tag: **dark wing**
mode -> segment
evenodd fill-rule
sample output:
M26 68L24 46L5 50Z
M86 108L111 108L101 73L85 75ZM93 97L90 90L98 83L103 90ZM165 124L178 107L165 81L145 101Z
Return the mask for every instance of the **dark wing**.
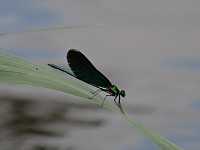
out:
M91 85L98 87L110 87L112 85L110 81L100 72L95 68L92 64L80 51L73 49L72 49L68 51L67 56L67 60L70 67L73 72L76 76L76 78L77 78Z

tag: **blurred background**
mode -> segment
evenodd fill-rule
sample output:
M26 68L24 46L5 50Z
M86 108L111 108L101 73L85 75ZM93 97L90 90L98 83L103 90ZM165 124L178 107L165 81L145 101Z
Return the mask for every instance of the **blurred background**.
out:
M166 1L152 0L123 0L83 0L43 0L39 1L31 0L0 0L0 33L11 32L22 30L88 24L96 24L103 23L103 26L87 27L63 30L17 34L9 35L0 37L0 49L5 52L25 58L48 67L46 63L53 63L69 69L66 59L67 51L72 48L79 49L110 81L121 89L126 89L127 96L122 101L123 109L141 123L185 149L192 150L198 150L200 146L200 50L200 8L200 1L192 0L170 0ZM100 106L84 99L52 90L32 86L0 83L0 150L7 150L100 150L104 149L127 150L158 150L147 138L132 127L133 126L116 114L104 108L100 110ZM109 97L108 101L113 102L113 98Z

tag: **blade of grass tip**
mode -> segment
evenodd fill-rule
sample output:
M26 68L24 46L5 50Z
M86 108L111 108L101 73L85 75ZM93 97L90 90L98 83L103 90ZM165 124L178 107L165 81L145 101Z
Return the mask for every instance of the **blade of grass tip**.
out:
M153 131L152 131L143 125L136 121L127 114L128 115L124 116L126 120L127 119L134 127L136 127L138 131L139 131L145 135L146 135L149 140L150 140L162 150L183 150L182 148L166 139Z
M1 33L0 32L0 36L3 36L13 34L19 34L29 32L37 32L46 31L59 30L68 29L77 28L84 27L95 26L99 26L104 24L84 24L86 25L81 25L67 26L58 27L46 28L42 28L27 30L22 30L13 32Z
M96 95L93 99L89 99L87 98L91 96L91 89L84 85L80 82L76 80L74 80L70 77L69 76L65 76L47 68L32 62L26 60L19 57L0 52L0 82L6 82L24 84L33 85L48 88L67 93L88 99L100 104L101 105L104 99L101 95ZM139 131L145 135L146 135L149 140L150 140L162 150L181 150L183 149L169 141L163 137L152 131L133 119L127 113L123 114L119 108L113 104L112 104L107 101L105 101L104 106L117 113L127 120Z
M123 113L117 106L112 104L107 101L105 101L104 104L104 106L113 111L114 112L115 112L121 116L133 125L139 132L143 134L151 141L157 146L158 146L160 150L183 150L182 148L175 144L163 137L151 130L146 127L140 123L135 120L125 112ZM98 98L100 97L94 97L94 99L100 99L97 101L101 104L103 100Z

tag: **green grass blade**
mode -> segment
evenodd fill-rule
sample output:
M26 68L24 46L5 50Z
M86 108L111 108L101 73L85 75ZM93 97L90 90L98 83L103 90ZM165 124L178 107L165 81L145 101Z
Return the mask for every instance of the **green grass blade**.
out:
M86 27L91 26L95 26L102 25L104 24L84 24L86 25L81 25L67 26L58 27L46 28L42 28L27 30L22 30L13 32L1 33L0 32L0 36L3 36L11 34L17 34L29 32L39 32L44 31L59 30L68 29L75 28Z
M92 96L91 92L89 91L93 91L91 89L84 85L79 81L70 77L71 76L65 76L45 67L40 65L21 58L1 52L0 53L0 82L17 83L21 84L25 84L43 87L67 93L88 99L88 98ZM183 149L171 142L152 131L136 121L127 114L125 115L113 104L106 101L104 104L104 106L113 111L117 113L127 120L140 132L147 136L149 140L150 140L162 150L181 150ZM93 98L94 99L89 99L90 100L100 104L102 104L103 98L102 96L98 95Z

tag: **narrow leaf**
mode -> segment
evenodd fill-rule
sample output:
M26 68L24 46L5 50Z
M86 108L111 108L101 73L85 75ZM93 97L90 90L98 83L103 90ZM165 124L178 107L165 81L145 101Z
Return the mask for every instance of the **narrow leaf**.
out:
M59 30L68 29L75 28L86 27L91 26L95 26L102 25L104 24L87 24L83 25L79 25L69 26L58 27L46 28L42 28L27 30L22 30L13 32L1 33L0 32L0 36L3 36L11 34L17 34L29 32L39 32L44 31Z
M18 57L1 52L0 53L0 82L16 83L23 84L33 85L48 88L67 93L87 99L92 96L91 92L92 90L83 84L78 80L74 79L69 76L65 76L47 68L38 64L29 61ZM163 137L152 131L133 119L127 114L124 115L119 109L119 108L112 104L107 101L106 101L104 106L117 113L127 120L140 132L147 136L148 139L150 140L162 150L182 150L182 148L173 143L169 141ZM88 99L90 100L100 104L102 104L103 98L102 96L98 95L93 98L94 99Z

